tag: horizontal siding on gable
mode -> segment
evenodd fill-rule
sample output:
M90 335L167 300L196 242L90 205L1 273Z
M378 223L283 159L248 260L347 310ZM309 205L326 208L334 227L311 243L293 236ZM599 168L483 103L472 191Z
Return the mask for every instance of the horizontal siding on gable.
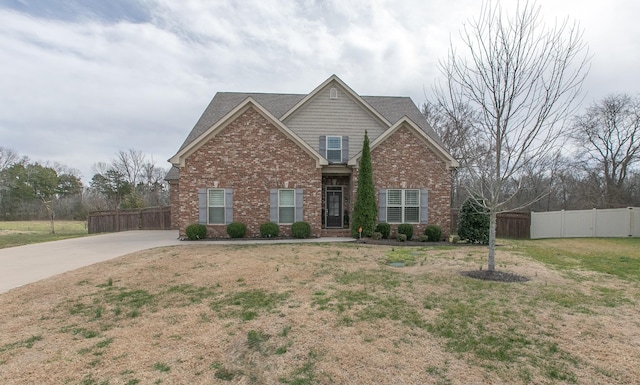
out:
M335 84L330 84L322 90L304 106L286 119L284 123L312 147L319 151L319 137L323 135L328 136L340 136L345 135L349 136L349 158L361 151L364 138L364 133L367 129L370 142L383 133L387 127L354 100L340 87ZM338 94L337 99L330 99L330 88L337 88Z

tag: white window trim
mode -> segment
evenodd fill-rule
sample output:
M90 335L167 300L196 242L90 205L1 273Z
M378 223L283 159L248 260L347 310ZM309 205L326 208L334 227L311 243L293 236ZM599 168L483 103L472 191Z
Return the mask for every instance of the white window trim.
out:
M403 223L420 224L420 195L421 197L420 189L387 189L386 198L387 199L386 206L386 212L388 223ZM407 222L405 216L405 208L418 208L418 216L417 221ZM401 211L401 222L393 222L389 221L389 208L397 208L399 207ZM417 191L417 205L406 205L406 191ZM389 200L391 196L390 191L401 191L400 198L401 196L401 201L400 205L395 204L391 204Z
M226 200L225 189L213 188L211 189L207 189L207 224L212 225L218 225L226 223ZM223 210L223 217L222 222L218 222L214 223L211 221L210 213L210 209L214 207L219 208L221 207ZM213 191L217 191L222 193L222 199L223 203L222 206L215 206L211 205L210 198L210 193Z
M329 162L336 163L341 163L342 161L342 154L343 150L342 145L342 136L326 136L326 157ZM337 151L339 150L340 151L340 155L338 160L330 160L329 157L329 151ZM332 139L336 139L339 144L339 148L330 148L329 145L329 140Z
M287 225L292 224L295 222L296 216L296 193L295 189L278 189L278 224ZM282 208L292 208L293 210L293 221L291 222L282 222L280 218L280 209ZM280 196L283 191L291 191L293 195L293 200L292 205L281 205L281 203Z

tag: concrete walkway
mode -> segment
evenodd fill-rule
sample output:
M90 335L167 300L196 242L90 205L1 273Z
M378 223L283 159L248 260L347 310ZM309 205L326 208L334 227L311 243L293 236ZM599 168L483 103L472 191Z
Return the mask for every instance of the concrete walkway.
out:
M156 231L140 230L91 236L29 245L9 248L0 249L0 293L62 273L138 251L156 247L177 245L212 244L222 245L235 244L331 242L354 241L350 238L329 238L266 240L244 240L240 241L224 240L192 242L184 242L177 239L179 233L175 230L163 231Z

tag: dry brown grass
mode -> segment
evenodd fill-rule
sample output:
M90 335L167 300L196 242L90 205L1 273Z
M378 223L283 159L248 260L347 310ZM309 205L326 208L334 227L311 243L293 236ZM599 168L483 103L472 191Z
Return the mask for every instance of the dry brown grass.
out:
M485 247L432 248L406 248L344 244L301 244L297 245L231 246L201 245L160 248L137 253L74 271L0 295L0 383L7 384L227 384L462 384L579 383L583 384L637 383L640 376L640 322L637 303L640 297L638 282L588 272L579 279L515 252L510 243L498 250L499 269L531 278L528 283L499 283L478 281L459 275L460 271L476 269L485 262ZM397 269L384 265L390 258L412 260L414 265Z

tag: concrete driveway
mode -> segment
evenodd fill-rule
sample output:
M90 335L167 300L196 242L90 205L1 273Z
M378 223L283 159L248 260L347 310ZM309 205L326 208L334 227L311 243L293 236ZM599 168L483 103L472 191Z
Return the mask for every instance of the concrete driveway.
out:
M92 236L0 249L0 294L17 287L27 284L65 272L134 252L155 247L174 245L180 244L177 231L173 230L165 231L150 231L140 230Z
M356 241L352 238L321 238L266 240L226 240L200 241L196 243L178 241L178 230L137 230L99 235L0 249L0 294L15 288L82 267L108 260L134 252L156 247L176 245L211 244L284 243L329 242L341 242Z

